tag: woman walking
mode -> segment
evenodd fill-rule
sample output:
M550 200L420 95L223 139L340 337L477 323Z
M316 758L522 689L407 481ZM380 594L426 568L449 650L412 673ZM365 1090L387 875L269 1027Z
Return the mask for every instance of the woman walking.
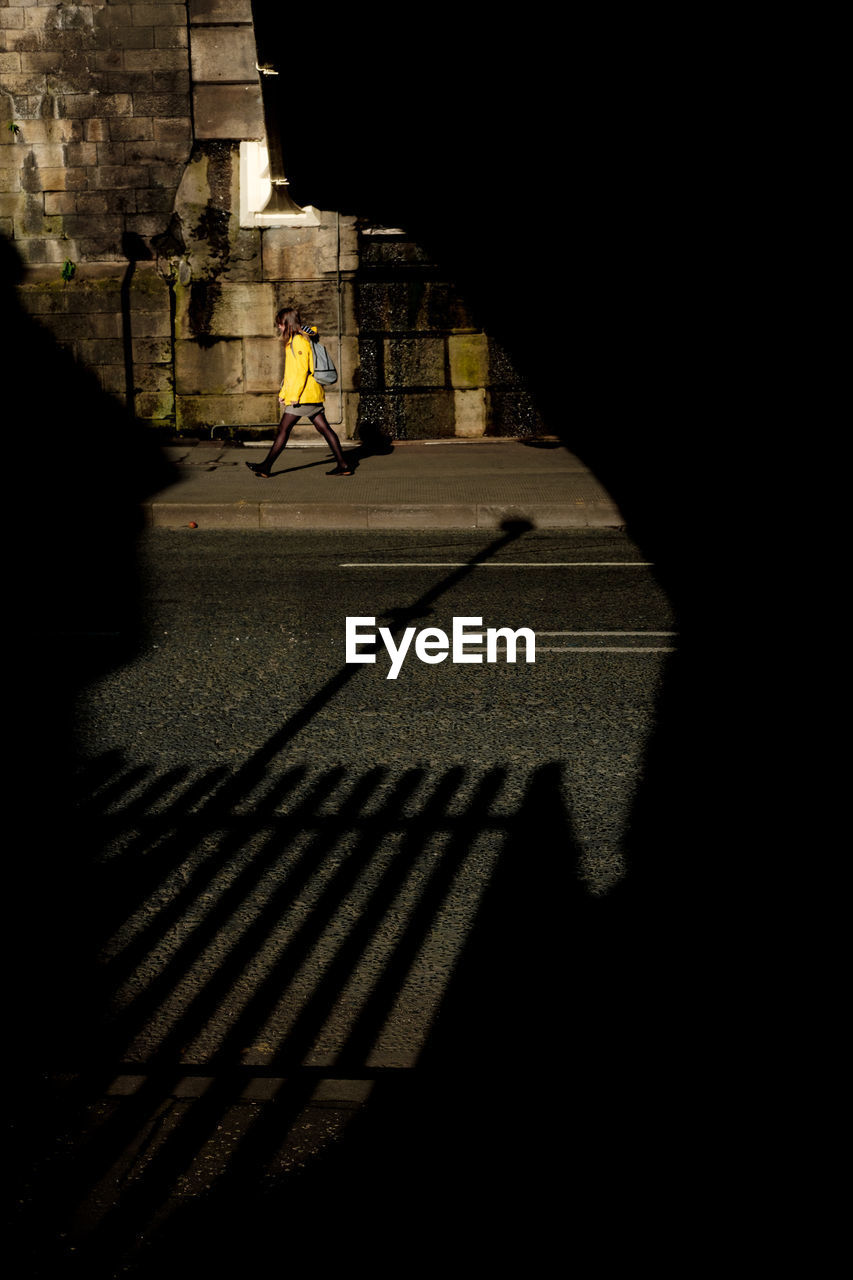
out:
M328 444L338 465L327 475L338 476L352 476L353 472L345 461L338 436L328 423L324 411L324 387L313 378L314 363L311 339L306 334L316 334L316 330L303 325L298 310L292 307L279 310L275 322L285 346L284 375L279 397L283 412L277 434L265 460L260 463L246 462L247 467L259 478L270 478L272 464L286 446L293 426L302 417L307 417Z

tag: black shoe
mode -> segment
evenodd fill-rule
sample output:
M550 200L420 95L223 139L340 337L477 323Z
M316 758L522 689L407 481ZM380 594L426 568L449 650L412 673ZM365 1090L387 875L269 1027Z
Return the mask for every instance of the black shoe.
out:
M263 463L254 463L246 461L245 465L258 478L270 478L270 472L266 470Z
M351 468L338 466L336 468L326 474L330 476L352 476L354 473Z

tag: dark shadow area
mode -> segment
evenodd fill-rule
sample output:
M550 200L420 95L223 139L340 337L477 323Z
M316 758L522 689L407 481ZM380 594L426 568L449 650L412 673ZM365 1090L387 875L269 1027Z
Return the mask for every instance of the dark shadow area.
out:
M369 769L352 777L273 761L262 772L262 793L251 805L233 806L235 777L165 777L113 757L93 760L79 778L78 840L111 856L92 866L70 905L93 951L114 951L76 991L68 1012L66 1048L36 1084L37 1120L28 1133L29 1180L20 1224L43 1274L176 1274L187 1248L197 1268L256 1266L267 1250L285 1247L290 1260L341 1261L354 1244L348 1230L372 1233L390 1211L417 1232L446 1198L450 1210L429 1227L448 1246L463 1183L475 1176L485 1192L507 1177L517 1203L520 1176L545 1126L553 1142L565 1131L560 1097L537 1098L544 1061L569 1062L576 1050L542 1040L572 983L559 930L563 915L581 895L560 764L545 764L531 774L519 805L501 803L506 771ZM312 1098L321 1079L375 1081L370 1102L345 1120L317 1154L298 1145L299 1127L324 1116ZM208 963L180 1017L139 1060L127 1051L201 958L251 901L255 905L218 962ZM473 873L485 894L472 923L456 939L460 955L446 954L447 939L422 958L438 919L454 916L454 885L479 848L487 862ZM429 983L438 965L452 981L436 1022L416 1034L394 1004L413 970ZM311 1066L311 1050L353 974L364 971L365 984L356 1020L340 1024L328 1064ZM418 1064L371 1068L370 1052L396 1018L408 1042L422 1040ZM315 969L283 1032L269 1031L271 1017L298 972L326 938L330 962ZM224 1026L216 1050L194 1056L186 1046L217 1019ZM127 946L116 947L115 937L145 902L150 910ZM389 931L389 912L408 887L412 897L405 919ZM275 1081L269 1101L248 1104L247 1085ZM229 883L201 920L196 912L225 872ZM382 936L389 945L381 964L365 963L371 946ZM265 1037L264 1061L247 1064L246 1048ZM336 923L356 901L360 909L341 938ZM531 875L529 834L537 830L537 875ZM530 1106L542 1112L532 1135L522 1118ZM262 977L246 981L255 960L267 955ZM131 1093L109 1092L116 1079L135 1082ZM271 880L268 871L284 859L286 874ZM293 906L313 894L308 915ZM331 1212L338 1229L323 1229Z
M702 101L696 100L687 68L659 65L659 53L648 47L646 26L626 15L616 24L586 14L573 19L570 43L551 47L532 26L500 41L489 58L465 58L464 72L454 81L444 40L436 31L422 31L410 42L394 28L350 13L341 18L347 55L336 69L336 92L311 100L311 129L294 128L290 102L282 111L281 134L291 193L298 203L351 213L384 227L402 227L453 280L476 321L504 350L533 393L547 428L590 467L624 513L629 529L682 613L703 606L692 562L711 545L714 422L724 408L727 361L722 293L731 276L715 217L733 196ZM255 23L268 50L286 47L286 21L272 0L254 0ZM456 15L455 46L478 48L487 19L475 12ZM313 138L340 135L341 102L351 118L332 163L317 165Z
M719 1166L737 1183L727 1147L744 1108L737 1076L745 1025L734 984L739 942L730 922L743 843L731 806L732 767L717 745L726 704L705 647L714 580L697 567L718 509L711 504L706 444L718 425L715 371L724 366L715 305L715 255L692 212L701 192L683 157L705 154L685 112L628 76L624 34L567 55L582 62L565 143L566 51L518 46L494 61L473 57L453 92L435 87L448 47L413 63L396 58L360 17L334 94L311 97L311 130L291 129L286 164L296 200L404 226L449 268L483 324L505 347L536 391L548 428L589 465L613 497L676 609L681 653L670 663L629 834L629 876L604 900L587 897L574 875L578 853L555 759L531 772L521 802L495 820L501 772L388 777L380 764L351 778L305 776L293 738L351 675L341 671L257 754L230 773L162 777L154 762L93 760L73 783L67 721L82 682L132 653L138 607L134 549L140 499L169 481L159 451L15 303L16 261L4 276L19 364L8 388L9 421L33 424L36 388L44 388L45 439L61 427L63 469L34 467L52 535L25 557L28 632L20 691L38 690L39 710L23 709L15 797L30 821L15 842L10 972L27 975L12 993L18 1083L23 1251L45 1276L164 1275L222 1269L242 1274L272 1254L280 1271L361 1267L382 1275L501 1263L535 1273L591 1244L602 1267L622 1248L681 1275L695 1265L682 1240L706 1239L719 1203ZM445 857L362 1009L336 1068L364 1078L364 1058L423 939L453 870L480 838L495 841L496 861L416 1069L379 1075L369 1099L320 1160L281 1164L276 1156L308 1108L318 1076L300 1063L396 891L436 833L446 840ZM289 1031L262 1069L240 1059L288 981L354 887L347 877L379 856L390 833L403 851ZM277 958L236 1005L216 1055L193 1065L185 1049L225 1004L303 876L305 886L344 832L355 844ZM295 879L267 897L232 952L208 967L160 1050L135 1063L121 1055L251 895L277 856L292 848ZM187 1172L263 1070L285 1080L279 1094L236 1133L223 1165ZM125 1005L112 995L167 935L181 942ZM241 866L209 912L182 935L176 927L218 869ZM340 102L353 102L353 135L326 168L317 165L314 138L339 135ZM141 922L111 969L98 961L99 948L138 910ZM213 1082L195 1101L174 1105L179 1081L213 1063ZM560 378L542 374L540 334L562 345ZM111 1080L139 1069L136 1092L104 1101ZM526 220L544 190L557 209ZM160 887L188 863L184 890ZM212 839L216 850L196 865L192 853Z
M560 761L542 761L510 804L503 799L506 767L393 770L379 763L347 776L300 760L297 735L361 669L345 665L256 752L232 769L174 768L108 756L84 761L42 826L41 891L30 904L50 925L40 942L45 969L27 1026L19 1159L26 1176L17 1214L18 1237L36 1275L151 1276L220 1269L241 1271L280 1255L293 1267L369 1265L380 1274L399 1273L399 1241L417 1241L416 1273L434 1269L454 1250L487 1262L538 1267L565 1242L567 1198L576 1236L608 1231L614 1211L634 1239L643 1239L655 1195L690 1225L697 1185L682 1174L715 1158L719 1098L703 1092L715 1046L696 1042L696 1015L711 1030L693 864L679 877L672 853L693 857L698 843L670 789L684 742L656 744L632 831L628 879L604 900L591 899L577 876L579 855ZM475 557L390 616L396 634L483 562L523 539L528 525L510 525ZM348 1109L316 1095L325 1080L373 1089ZM394 1045L416 1041L415 1059L394 1057ZM462 903L477 905L454 924Z
M367 421L362 421L359 426L357 459L361 460L372 456L383 456L394 452L394 444L385 432L379 426Z
M9 691L7 793L20 806L21 820L9 818L5 890L14 906L6 927L7 973L12 976L6 1003L8 1035L20 1050L6 1066L25 1115L27 1090L53 1049L55 1031L65 1027L64 1010L86 964L78 921L67 905L77 897L81 868L91 851L76 847L69 834L67 781L73 769L72 726L75 698L86 682L132 657L137 645L140 605L136 553L142 499L166 487L177 476L149 435L52 334L23 308L16 291L25 271L12 243L0 237L0 289L7 328L3 406L9 464L7 506L11 537L8 571L11 687ZM62 313L80 278L62 286L57 267L57 285L44 288L38 305Z

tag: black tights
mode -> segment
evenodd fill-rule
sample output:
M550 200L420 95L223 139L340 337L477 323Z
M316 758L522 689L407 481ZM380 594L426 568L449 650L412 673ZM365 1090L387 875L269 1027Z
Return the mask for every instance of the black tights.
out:
M277 434L269 452L262 466L265 471L269 472L275 460L285 448L294 425L302 415L285 412L282 416ZM324 413L320 412L311 419L312 424L326 441L340 467L347 467L341 448L339 439L336 433L329 424Z

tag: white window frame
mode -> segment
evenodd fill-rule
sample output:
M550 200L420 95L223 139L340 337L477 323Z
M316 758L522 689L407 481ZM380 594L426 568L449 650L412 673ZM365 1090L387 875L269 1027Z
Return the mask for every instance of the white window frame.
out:
M270 179L268 150L265 140L243 140L240 144L240 227L260 227L320 225L319 212L311 205L304 207L300 213L263 212L272 194L272 184Z

